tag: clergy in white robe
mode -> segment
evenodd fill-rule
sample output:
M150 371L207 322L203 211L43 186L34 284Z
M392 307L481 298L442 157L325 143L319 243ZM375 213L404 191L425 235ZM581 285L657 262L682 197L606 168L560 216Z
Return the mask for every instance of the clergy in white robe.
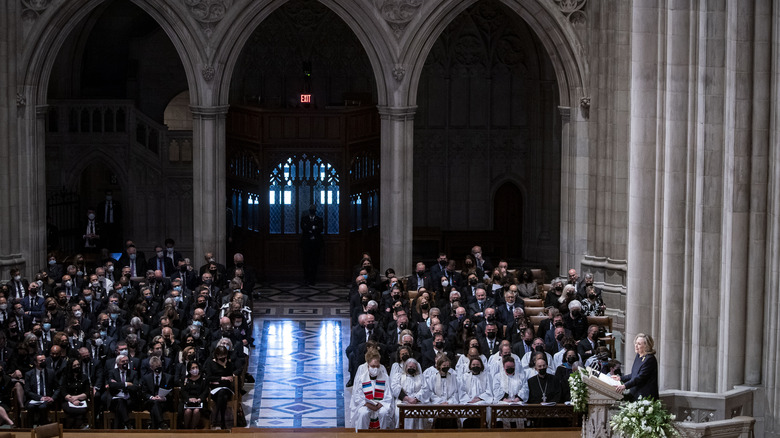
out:
M395 424L393 417L395 412L394 401L390 387L389 377L385 368L380 363L379 353L375 349L371 349L366 353L367 367L358 370L354 379L355 384L352 390L351 410L353 423L356 429L393 429Z
M524 373L523 379L527 382L527 380L537 375L538 374L535 367L532 365L522 366L522 370ZM539 357L546 357L550 355L542 352L533 352L529 357L535 359ZM548 367L547 373L554 377L554 375ZM529 364L535 363L535 360L529 360Z
M401 371L391 376L391 389L396 402L396 425L399 417L397 408L399 404L420 404L426 402L429 398L424 378L421 371L422 367L415 358L408 358L399 369ZM430 428L431 423L428 419L416 418L405 419L404 429L421 429Z
M470 361L475 358L480 358L483 364L487 363L487 359L484 355L479 353L479 347L470 347L466 354L457 354L457 363L455 369L456 373L459 378L466 374L470 373ZM474 343L477 343L476 339L474 339Z
M511 351L511 345L502 343L502 344L498 352L491 356L488 360L488 366L489 370L492 375L497 375L503 368L503 358L507 356L511 357L515 363L515 368L520 368L520 358Z
M440 354L436 357L435 366L425 370L424 375L426 386L429 396L429 402L432 404L459 404L459 396L458 392L459 384L457 376L450 367L450 361L445 352Z
M493 395L495 403L514 403L518 404L527 402L529 392L527 382L524 372L516 368L514 359L510 356L505 356L502 360L502 367L498 374L493 376ZM504 428L510 428L510 422L514 421L519 429L524 427L525 419L511 418L498 418L497 420L502 421Z
M475 358L470 361L468 372L460 377L460 393L459 398L461 404L468 404L472 403L481 404L493 404L493 398L492 377L489 371L485 370L484 362L479 358Z

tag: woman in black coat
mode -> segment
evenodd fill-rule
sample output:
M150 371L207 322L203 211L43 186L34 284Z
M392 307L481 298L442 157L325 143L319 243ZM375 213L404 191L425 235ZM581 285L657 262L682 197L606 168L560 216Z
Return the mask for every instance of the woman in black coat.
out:
M621 377L614 376L612 377L624 383L617 386L616 389L620 393L627 389L629 392L626 397L628 400L636 400L643 397L656 399L659 397L658 378L658 364L655 356L654 343L652 336L640 333L635 336L634 344L636 355L630 374L626 374Z
M200 365L195 361L190 361L187 370L187 377L183 379L180 391L180 399L179 414L183 421L183 429L196 429L200 423L201 413L206 409L206 405L209 392L209 386L206 378L202 375Z

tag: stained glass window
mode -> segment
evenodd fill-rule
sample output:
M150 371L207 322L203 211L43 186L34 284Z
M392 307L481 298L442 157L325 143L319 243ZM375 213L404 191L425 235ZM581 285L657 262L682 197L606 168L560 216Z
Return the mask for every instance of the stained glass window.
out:
M339 234L339 176L335 168L330 164L318 157L302 154L298 156L292 156L277 164L273 169L269 177L269 232L273 234L296 234L300 232L299 222L302 215L307 213L310 204L315 204L317 208L317 214L323 218L324 224L324 230L326 234Z

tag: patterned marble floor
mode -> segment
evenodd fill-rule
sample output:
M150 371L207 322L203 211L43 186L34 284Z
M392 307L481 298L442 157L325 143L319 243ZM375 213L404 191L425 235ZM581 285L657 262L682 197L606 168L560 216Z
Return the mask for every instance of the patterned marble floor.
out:
M345 396L344 385L347 374L347 363L343 351L349 341L349 326L347 297L348 289L334 285L318 285L314 287L302 287L291 284L276 284L259 288L262 297L254 304L256 345L252 351L248 373L255 375L256 383L243 398L248 427L316 427L349 427L345 422Z

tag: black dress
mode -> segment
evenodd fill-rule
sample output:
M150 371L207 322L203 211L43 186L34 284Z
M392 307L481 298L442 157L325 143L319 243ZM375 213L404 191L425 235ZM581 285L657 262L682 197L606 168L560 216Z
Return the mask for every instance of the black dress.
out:
M655 399L659 398L658 378L658 367L657 360L653 354L647 354L643 359L637 354L633 363L631 374L622 375L621 380L629 391L627 399L634 400L644 397L650 397Z

